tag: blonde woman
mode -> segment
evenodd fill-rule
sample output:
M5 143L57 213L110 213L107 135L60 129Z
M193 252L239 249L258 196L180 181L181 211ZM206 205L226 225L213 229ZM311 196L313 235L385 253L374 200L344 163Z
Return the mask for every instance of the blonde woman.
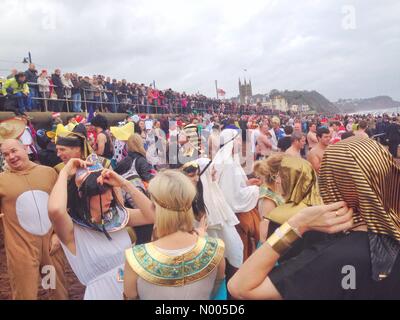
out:
M272 210L279 206L283 205L286 202L282 196L282 190L280 172L281 164L284 154L280 153L271 156L267 159L256 162L254 166L254 173L264 182L260 187L259 192L258 211L262 220L260 224L260 242L263 243L266 241L267 237L273 230L268 231L270 222L267 217Z
M320 195L316 173L309 162L286 154L282 155L278 154L255 165L254 171L265 180L268 184L261 188L260 195L261 199L269 199L258 203L261 208L263 221L260 225L261 232L263 239L259 239L262 242L271 235L283 224L291 217L302 208L323 204L322 199ZM306 234L302 240L297 242L293 247L280 258L280 263L299 254L302 250L325 237L324 233L319 233L314 231ZM281 193L284 202L276 196ZM275 190L267 190L268 185Z
M143 138L137 133L129 136L129 137L126 143L128 152L127 156L123 160L119 162L114 171L128 180L136 187L146 193L149 181L154 177L155 171L152 166L148 162L146 158L146 152L143 145ZM135 231L137 236L137 244L147 243L151 241L153 229L152 225L135 227ZM134 202L134 200L129 193L123 191L122 194L126 205L131 208L137 208L138 205Z
M145 151L142 137L139 134L135 133L128 138L127 145L128 149L128 153L127 157L118 164L115 170L118 174L123 175L131 170L135 170L143 182L149 182L154 176L154 170L151 164L149 164L146 158L146 151Z
M149 192L154 204L156 213L155 224L155 233L157 240L148 244L136 246L125 251L126 259L124 278L124 297L129 300L140 299L175 300L179 299L202 300L211 299L217 291L225 276L224 243L220 240L207 237L200 237L195 231L193 226L194 218L192 207L192 202L196 195L196 189L185 175L177 171L168 170L160 172L150 183Z

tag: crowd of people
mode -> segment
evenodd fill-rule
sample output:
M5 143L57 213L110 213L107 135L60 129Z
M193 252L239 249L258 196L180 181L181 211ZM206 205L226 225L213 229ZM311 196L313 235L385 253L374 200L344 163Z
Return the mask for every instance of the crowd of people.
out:
M13 299L36 299L42 266L53 266L55 283L50 289L55 299L68 299L64 270L68 263L86 289L84 299L381 299L400 298L400 167L396 160L400 138L399 117L363 115L326 117L321 115L298 117L282 114L278 116L258 115L227 115L223 113L184 114L177 116L138 114L128 114L117 126L110 126L105 115L100 113L86 119L79 114L69 116L64 122L55 111L52 128L35 128L29 116L20 112L16 117L0 122L1 163L0 186L1 209L9 278ZM343 284L345 266L353 266L357 274L348 286Z
M163 90L156 89L155 84L148 85L129 82L125 79L119 80L101 75L83 76L73 73L62 73L60 69L56 69L51 75L47 70L38 71L32 62L24 73L14 68L5 80L0 81L0 99L1 103L0 110L17 110L21 112L30 111L79 112L92 110L96 111L117 113L118 112L124 113L127 111L151 114L183 113L204 112L246 113L260 111L256 107L240 105L227 101L209 98L200 94L190 94L176 92L171 89Z

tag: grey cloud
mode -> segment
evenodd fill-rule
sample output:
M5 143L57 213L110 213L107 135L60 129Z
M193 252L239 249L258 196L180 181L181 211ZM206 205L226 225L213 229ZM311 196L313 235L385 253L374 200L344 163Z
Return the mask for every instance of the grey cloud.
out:
M278 1L274 0L222 1L185 1L181 0L161 1L10 1L6 0L0 15L0 36L2 43L0 51L0 74L5 75L12 64L1 62L1 59L20 61L30 49L35 61L43 67L51 69L58 67L65 71L75 71L86 74L102 74L137 82L150 83L154 79L160 88L171 88L191 93L199 91L211 96L215 95L214 80L218 78L219 84L231 97L238 94L237 79L244 76L243 68L248 69L246 77L251 77L255 92L266 92L274 88L316 90L333 100L340 98L367 97L384 94L400 100L400 70L398 59L400 48L400 29L397 16L400 11L400 3L395 0L387 0L381 4L372 0L328 0ZM346 30L342 27L343 5L353 5L356 11L356 30Z

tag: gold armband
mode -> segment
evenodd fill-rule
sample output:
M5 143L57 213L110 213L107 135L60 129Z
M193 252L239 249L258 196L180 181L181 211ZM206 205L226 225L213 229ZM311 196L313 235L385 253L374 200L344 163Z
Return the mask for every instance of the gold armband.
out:
M299 232L293 228L286 222L282 225L268 238L267 242L272 248L276 252L281 256L291 247L294 242L300 238Z
M140 300L140 299L138 295L134 298L130 298L126 296L125 292L123 292L123 299L126 300Z

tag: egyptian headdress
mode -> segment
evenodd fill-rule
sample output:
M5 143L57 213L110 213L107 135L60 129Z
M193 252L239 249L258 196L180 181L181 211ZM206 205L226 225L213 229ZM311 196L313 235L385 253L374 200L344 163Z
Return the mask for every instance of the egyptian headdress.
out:
M201 180L200 178L196 185L196 188L197 192L195 197L192 203L192 207L194 215L197 220L200 220L203 214L207 214L208 210L204 202L204 190L203 185ZM200 168L199 164L195 161L191 161L184 164L181 169L185 175L196 174L200 176Z
M55 142L57 145L61 145L69 147L80 147L82 151L82 157L85 159L93 152L87 140L87 132L85 127L83 124L79 124L73 128L73 132L66 129L62 125L58 125L55 134Z
M111 240L109 233L115 232L124 228L127 224L129 219L129 215L126 209L120 204L114 191L111 187L105 184L101 185L96 181L101 174L101 171L104 169L97 155L91 154L86 161L92 164L86 168L81 168L77 170L75 178L68 183L68 201L67 205L69 215L75 223L81 226L102 232ZM99 200L101 215L101 222L94 222L91 215L90 198L97 196ZM113 195L113 200L108 210L103 212L103 208L101 195L111 188Z
M259 194L259 186L247 186L248 178L241 164L239 153L240 151L241 136L239 130L229 129L224 129L220 135L221 146L213 160L214 167L216 171L216 175L218 183L224 195L226 200L234 212L238 213L243 212L248 212L254 209L257 205Z
M48 131L46 134L48 138L52 139L56 145L60 145L68 147L80 147L82 151L82 160L86 159L93 151L87 140L87 132L85 127L83 124L79 124L74 127L73 131L70 131L65 127L61 124L58 124L55 131ZM53 167L58 173L61 171L65 164L61 162ZM104 162L103 166L109 168Z
M193 124L189 124L183 128L183 132L186 136L188 140L188 141L184 146L185 151L184 154L185 157L191 157L195 156L199 153L201 153L201 140L199 130L197 125Z
M367 224L370 246L373 280L382 279L389 275L400 251L400 168L396 163L393 157L379 144L371 139L352 137L331 146L325 152L320 172L320 182L321 196L326 204L344 200L354 211L354 217L355 225Z
M277 223L282 224L295 214L305 207L316 205L320 205L323 203L319 194L319 190L317 176L310 163L303 159L296 157L288 156L284 156L282 160L280 172L282 183L282 188L285 192L284 196L286 200L285 204L277 207L268 214L267 218Z

